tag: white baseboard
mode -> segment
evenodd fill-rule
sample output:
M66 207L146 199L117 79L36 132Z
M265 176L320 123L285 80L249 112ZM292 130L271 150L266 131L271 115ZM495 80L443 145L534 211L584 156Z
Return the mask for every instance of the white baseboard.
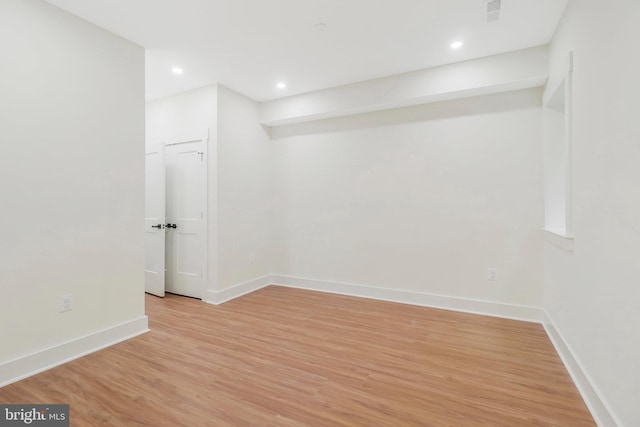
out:
M603 397L588 373L575 355L552 319L545 309L543 320L543 325L550 339L571 377L593 417L599 427L622 427L622 424L615 415L610 406Z
M0 364L0 387L2 387L92 353L149 331L147 315L137 319L78 338L63 343L11 361Z
M367 298L423 306L498 317L540 323L542 319L542 308L463 298L402 290L375 287L357 284L350 284L309 279L278 275L274 275L270 277L273 284L281 286L319 291Z
M262 277L246 282L232 286L232 287L219 291L207 291L205 296L204 301L211 304L218 305L231 300L255 291L271 284L272 280L270 274Z

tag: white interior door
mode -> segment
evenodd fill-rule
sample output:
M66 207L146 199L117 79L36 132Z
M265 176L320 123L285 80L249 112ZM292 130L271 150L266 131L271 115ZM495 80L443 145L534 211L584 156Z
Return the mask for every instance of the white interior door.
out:
M165 296L165 161L163 147L159 145L158 149L148 149L146 153L145 170L145 291L154 295Z
M166 287L168 292L202 299L205 286L207 241L206 243L206 192L207 176L206 147L208 135L196 135L186 136L166 145L165 150L167 185L166 191L167 243L167 268Z

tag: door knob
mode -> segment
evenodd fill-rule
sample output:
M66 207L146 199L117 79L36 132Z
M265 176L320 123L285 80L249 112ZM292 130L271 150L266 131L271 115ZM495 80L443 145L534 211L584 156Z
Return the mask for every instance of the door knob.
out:
M175 229L177 228L177 224L173 224L169 223L165 225L167 226L165 227Z
M156 224L158 225L153 225L150 227L155 228L161 229L165 226L162 224Z

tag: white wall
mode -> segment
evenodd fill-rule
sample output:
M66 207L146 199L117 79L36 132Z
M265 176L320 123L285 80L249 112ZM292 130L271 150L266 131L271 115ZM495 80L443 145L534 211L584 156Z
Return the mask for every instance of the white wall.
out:
M207 149L208 165L208 235L207 239L208 251L208 278L207 289L216 289L217 256L218 244L217 233L218 215L217 190L218 186L217 163L217 110L218 86L213 85L146 103L146 143L151 146L155 144L164 143L169 139L188 132L209 129L209 140Z
M275 159L278 211L275 273L283 275L539 307L542 303L542 243L540 230L543 220L541 146L541 89L525 90L274 128L272 132ZM498 268L498 282L487 282L487 267Z
M144 53L143 49L39 0L3 0L0 4L0 166L1 223L0 258L0 364L144 316L143 282L144 144ZM58 313L59 296L69 293L75 296L75 309L64 313Z
M640 58L636 44L640 37L640 3L633 0L615 0L604 3L593 0L571 1L551 46L550 88L561 78L568 51L574 50L573 97L573 171L574 252L566 252L550 244L545 244L545 307L560 332L620 425L640 426L640 285L640 264L638 260L640 240L640 200L638 186L640 179L640 136L638 95L640 91Z
M219 250L218 255L218 290L222 290L272 273L271 269L272 265L273 227L272 166L270 141L267 130L259 123L258 104L246 97L222 86L218 86L218 174L219 178L218 199Z

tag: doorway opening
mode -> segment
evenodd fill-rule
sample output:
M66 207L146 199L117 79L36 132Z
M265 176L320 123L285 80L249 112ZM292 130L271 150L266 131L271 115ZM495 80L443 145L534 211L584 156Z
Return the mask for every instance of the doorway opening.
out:
M164 296L165 292L196 298L203 300L207 279L207 153L208 131L194 132L148 146L146 151L145 240L145 292L158 296Z

